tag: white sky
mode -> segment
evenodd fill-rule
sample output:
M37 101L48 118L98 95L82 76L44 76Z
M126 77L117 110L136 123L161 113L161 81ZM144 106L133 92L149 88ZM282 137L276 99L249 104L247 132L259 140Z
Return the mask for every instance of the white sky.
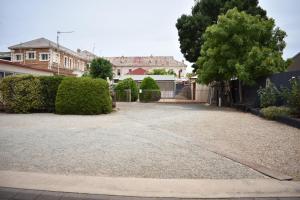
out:
M189 14L194 3L194 0L85 0L51 0L46 1L32 0L1 0L0 13L0 51L7 51L8 46L16 44L41 37L56 41L56 31L74 31L74 33L62 35L60 43L64 46L74 50L78 48L93 51L93 46L96 54L102 56L148 56L150 55L173 56L180 61L184 58L180 52L176 26L175 25L178 17L185 13ZM284 57L291 57L300 51L300 31L299 27L300 21L300 15L298 11L300 4L300 0L260 0L261 6L268 11L268 16L273 17L278 25L288 33L287 43L287 47L284 53Z

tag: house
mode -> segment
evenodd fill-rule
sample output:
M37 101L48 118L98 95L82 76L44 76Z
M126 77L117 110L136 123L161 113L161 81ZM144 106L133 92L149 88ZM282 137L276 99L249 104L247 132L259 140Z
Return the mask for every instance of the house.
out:
M53 74L53 72L49 69L39 68L31 66L28 66L20 63L16 63L6 60L4 60L0 59L0 79L5 78L3 77L19 74L30 74L35 75L52 76Z
M37 39L15 45L8 47L11 51L11 61L15 63L19 63L25 66L30 66L45 69L51 70L53 73L65 75L74 74L78 76L82 75L86 69L87 64L91 61L92 57L90 56L93 54L86 51L80 51L80 50L76 52L44 38Z
M156 82L160 88L161 94L161 98L174 98L175 96L176 84L175 82L176 80L174 75L124 75L119 77L119 81L123 80L127 78L131 78L137 83L138 87L139 87L144 78L149 77L153 78Z
M300 52L292 58L292 62L290 66L288 67L287 71L300 71Z
M0 52L0 59L2 60L6 60L10 61L11 59L11 53L9 52Z
M197 76L193 76L190 78L191 88L191 99L197 101L197 102L208 103L210 102L209 97L210 91L210 87L207 85L197 83Z
M127 57L121 56L123 57L104 57L112 63L115 76L122 76L127 74L131 74L132 72L137 70L142 73L144 71L148 72L153 70L154 69L165 69L166 71L171 70L172 70L176 73L179 78L183 77L185 74L186 69L187 65L174 59L174 57L170 56L159 56L137 57ZM141 75L143 74L138 74Z

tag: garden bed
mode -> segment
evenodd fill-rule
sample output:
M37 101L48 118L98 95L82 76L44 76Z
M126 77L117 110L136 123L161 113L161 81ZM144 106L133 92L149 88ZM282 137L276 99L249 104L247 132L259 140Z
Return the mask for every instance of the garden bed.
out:
M300 120L299 118L295 118L287 116L279 116L273 121L275 121L294 127L300 129ZM249 109L250 112L251 113L260 117L261 117L265 118L258 108L253 108Z

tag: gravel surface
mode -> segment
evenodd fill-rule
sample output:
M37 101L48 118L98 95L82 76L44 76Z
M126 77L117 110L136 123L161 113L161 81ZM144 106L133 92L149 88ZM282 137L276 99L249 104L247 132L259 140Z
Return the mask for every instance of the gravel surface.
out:
M264 120L250 114L242 113L227 109L220 110L202 105L174 105L162 104L118 103L119 110L109 115L89 116L64 116L52 114L0 114L0 170L10 170L66 174L76 174L109 176L168 178L230 178L267 178L258 172L209 151L207 147L220 150L234 154L300 179L300 130L273 122Z

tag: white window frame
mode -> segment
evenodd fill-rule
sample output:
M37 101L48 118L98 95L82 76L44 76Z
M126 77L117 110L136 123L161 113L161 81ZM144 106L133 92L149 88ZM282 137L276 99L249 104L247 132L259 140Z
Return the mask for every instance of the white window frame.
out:
M23 60L23 53L14 53L13 56L13 60L16 62L22 62ZM19 60L17 60L17 56L21 56L21 59Z
M67 56L64 56L64 62L63 60L64 64L64 68L68 68L69 64L69 60Z
M50 53L46 52L43 52L39 53L39 61L50 61ZM49 58L44 60L42 57L42 55L45 55L45 53L48 57Z
M60 54L56 52L54 52L52 53L53 57L52 55L52 61L55 63L59 64L60 62Z
M71 58L69 58L69 69L72 69L73 65L73 59Z
M26 51L26 60L36 60L36 51ZM34 58L29 58L29 54L32 53L34 54Z

